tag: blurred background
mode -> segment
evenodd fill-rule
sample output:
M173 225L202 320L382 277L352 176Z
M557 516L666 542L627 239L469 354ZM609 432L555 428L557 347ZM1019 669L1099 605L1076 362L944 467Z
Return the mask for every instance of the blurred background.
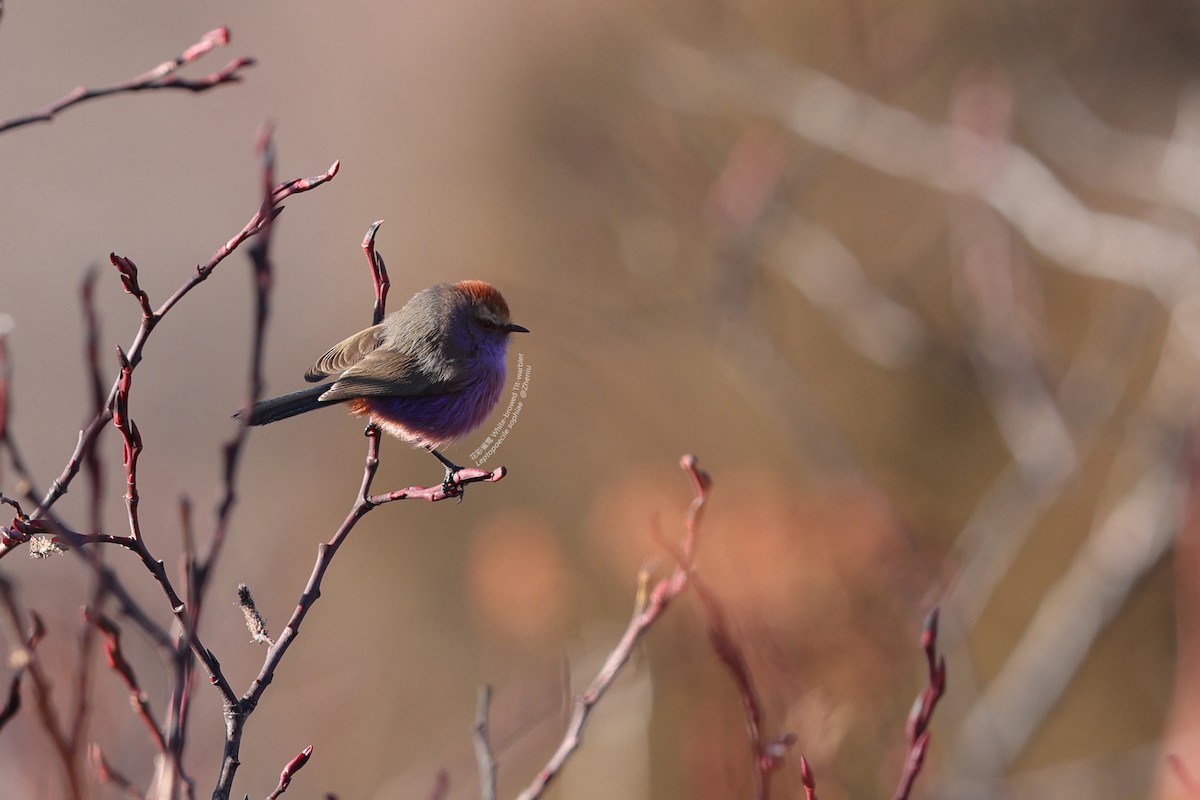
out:
M515 796L557 747L574 694L586 686L629 620L642 566L666 575L671 559L652 536L678 537L691 490L677 458L694 451L716 482L700 541L699 570L722 599L761 692L767 733L798 736L773 785L776 797L800 797L799 755L811 760L823 800L890 796L903 766L907 709L926 680L918 638L924 614L940 605L950 690L938 710L921 798L1194 798L1168 755L1200 775L1195 629L1200 567L1190 513L1200 320L1200 7L1188 0L650 2L277 3L11 2L0 17L0 118L32 112L78 85L103 86L140 74L225 23L233 42L183 73L205 75L241 54L258 59L241 83L198 95L164 92L101 99L0 137L0 312L11 316L13 433L43 486L59 473L89 417L78 287L95 264L107 384L140 316L106 259L111 250L134 260L156 306L247 221L260 200L254 136L265 119L275 121L279 179L317 174L341 158L341 174L316 192L290 199L273 235L275 277L266 372L270 393L290 391L325 348L370 322L371 283L359 242L374 219L393 283L391 309L434 281L478 278L495 282L530 335L514 339L508 367L529 380L519 417L488 464L511 470L502 484L472 487L464 504L392 504L371 513L339 552L317 603L247 729L236 792L265 797L286 760L311 743L315 754L288 795L425 799L445 769L452 799L479 796L470 738L477 685L491 683L501 796ZM596 713L552 798L749 797L751 762L736 689L709 646L701 607L689 593L668 610ZM235 253L158 328L135 378L132 412L143 434L142 521L152 548L174 570L180 554L179 496L191 497L199 539L207 541L221 488L221 451L246 392L252 301L249 260ZM292 611L317 553L353 503L365 450L360 422L331 410L254 431L244 460L240 498L201 632L240 692L263 663L234 603L237 583L248 582L274 634ZM80 609L90 593L87 565L72 557L33 562L14 552L0 566L50 628L40 654L68 708ZM151 781L153 750L116 676L97 666L89 736L139 786ZM60 798L63 783L29 706L0 736L3 797ZM199 681L185 764L205 797L215 782L223 731L218 697ZM377 491L439 481L442 470L426 455L386 440ZM124 531L119 439L105 435L106 525ZM169 673L131 629L125 642L158 711ZM127 552L107 556L165 623L166 604ZM88 508L81 486L56 507L82 527ZM500 417L448 453L464 464ZM0 492L17 491L4 461Z

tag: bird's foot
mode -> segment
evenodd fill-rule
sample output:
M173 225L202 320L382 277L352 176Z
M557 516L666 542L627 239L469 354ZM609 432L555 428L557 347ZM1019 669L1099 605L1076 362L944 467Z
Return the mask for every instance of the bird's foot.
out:
M447 497L456 497L460 504L465 496L466 483L460 483L458 479L458 474L463 468L452 464L447 464L443 481L441 485L442 491Z
M504 478L507 473L506 469L502 466L491 471L477 468L460 468L452 472L448 470L445 478L442 483L430 487L413 486L400 490L365 498L370 505L378 505L404 499L423 499L435 502L453 497L461 501L465 488L468 484L480 482L496 482Z

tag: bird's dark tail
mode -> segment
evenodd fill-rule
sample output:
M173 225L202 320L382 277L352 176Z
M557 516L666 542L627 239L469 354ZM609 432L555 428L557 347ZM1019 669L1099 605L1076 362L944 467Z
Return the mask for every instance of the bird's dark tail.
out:
M319 396L331 387L333 383L325 383L319 385L260 401L251 408L249 424L254 426L267 424L332 404L318 400ZM239 411L233 417L240 418L243 412Z

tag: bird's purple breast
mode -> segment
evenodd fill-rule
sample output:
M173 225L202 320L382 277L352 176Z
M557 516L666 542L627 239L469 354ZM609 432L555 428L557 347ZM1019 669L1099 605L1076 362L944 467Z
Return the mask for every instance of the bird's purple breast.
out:
M497 368L482 370L478 378L456 392L410 397L375 397L359 398L349 403L352 413L366 414L388 432L417 446L439 447L464 437L486 419L498 401L506 377L502 360Z

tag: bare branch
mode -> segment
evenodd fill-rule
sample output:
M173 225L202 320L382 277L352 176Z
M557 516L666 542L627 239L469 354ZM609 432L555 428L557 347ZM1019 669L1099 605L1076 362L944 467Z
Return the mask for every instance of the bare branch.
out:
M331 180L341 166L336 160L329 170L319 175L303 179L293 179L278 185L272 190L270 211L264 214L261 207L241 230L218 249L206 263L195 267L195 273L150 316L144 318L132 344L126 352L131 367L135 368L141 361L146 343L157 323L182 299L209 276L222 261L248 239L260 233L269 221L282 211L281 202L291 195L309 191ZM111 417L111 407L116 395L117 385L115 381L104 407L81 433L75 449L62 472L46 493L39 506L39 513L48 510L68 489L79 469L84 454L95 445L98 437ZM0 558L7 551L0 548Z
M19 669L10 680L8 695L4 706L0 710L0 731L14 717L21 707L20 693L21 679L23 672Z
M576 697L572 714L559 747L527 788L518 796L518 800L533 800L542 796L549 785L559 774L569 758L582 743L583 732L591 711L611 686L645 633L662 615L670 604L688 586L689 572L678 564L671 575L658 581L643 602L636 605L634 614L621 638L585 692ZM680 563L689 563L694 554L698 531L698 522L708 498L711 480L699 467L695 456L685 455L679 464L691 478L695 495L685 518L686 540L680 555Z
M90 407L87 412L94 415L103 407L104 399L99 356L100 323L94 300L95 283L98 271L94 264L86 270L80 289L80 297L85 325L84 357L87 373ZM89 532L96 533L102 528L103 511L104 468L94 448L85 455L84 466L87 471L90 488L89 508L90 516Z
M787 752L795 742L794 734L786 733L770 740L765 739L763 733L763 714L759 697L743 650L729 632L723 607L714 592L693 571L691 578L695 590L705 609L709 627L708 634L714 652L730 673L736 685L742 704L753 761L754 790L752 796L757 800L767 800L770 795L770 777L782 764Z
M141 687L132 667L126 658L121 646L120 631L116 624L106 616L84 608L84 619L100 631L104 639L104 653L109 667L121 678L129 692L131 705L147 729L159 753L165 753L168 748L162 731L151 712L148 697Z
M944 660L937 652L939 610L935 607L927 617L921 635L921 643L927 662L928 684L918 697L911 712L906 728L909 750L898 786L892 800L908 800L914 783L922 768L930 739L929 723L935 708L946 689L946 668Z
M143 800L143 793L137 789L129 779L119 772L113 769L104 756L99 745L94 743L88 747L89 762L96 781L101 785L110 784L117 786L128 800Z
M183 79L175 74L179 68L198 59L210 51L229 42L230 34L228 28L222 27L211 31L175 58L125 82L101 88L91 89L79 86L60 99L31 114L0 122L0 133L35 123L51 121L62 111L86 101L111 95L156 90L175 89L199 93L227 83L235 83L241 80L240 72L256 62L247 56L235 59L219 71L198 79Z
M82 800L84 794L77 755L69 736L61 723L51 700L52 686L42 669L36 653L38 645L45 636L45 627L39 615L31 610L29 614L28 633L24 637L25 646L20 655L20 669L28 676L33 689L34 703L38 718L52 745L53 751L58 759L66 781L65 796L71 800ZM26 627L25 615L19 605L14 589L8 581L0 577L0 602L14 629L21 633Z

